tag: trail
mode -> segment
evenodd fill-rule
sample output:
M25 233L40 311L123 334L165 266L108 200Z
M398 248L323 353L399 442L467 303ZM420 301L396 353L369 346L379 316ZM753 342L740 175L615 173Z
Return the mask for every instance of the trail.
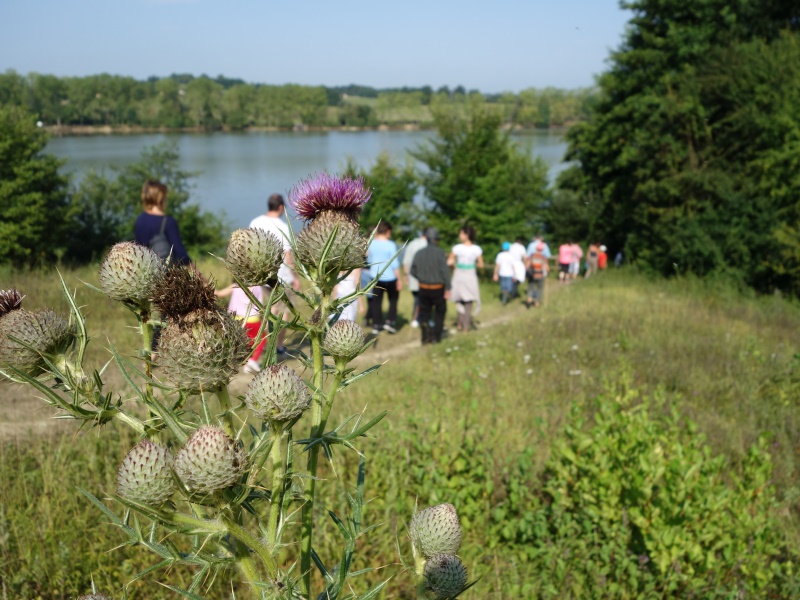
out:
M47 405L33 389L27 386L2 382L0 386L0 442L13 440L23 441L34 436L47 436L76 430L78 424L74 420L53 418L60 413ZM423 350L421 346L419 330L406 325L396 334L381 333L373 347L355 361L360 365L390 362ZM547 310L547 304L565 288L552 281L548 281L545 306L538 309L526 309L520 301L515 301L504 307L492 300L484 303L484 311L490 313L485 320L476 320L478 326L477 331L447 335L444 343L473 335L517 319L522 319ZM253 377L240 371L231 382L229 387L232 395L243 395ZM121 377L115 377L109 372L107 389L116 389L124 383ZM285 362L292 367L300 364L295 360L289 357ZM453 307L448 303L448 315L452 315Z

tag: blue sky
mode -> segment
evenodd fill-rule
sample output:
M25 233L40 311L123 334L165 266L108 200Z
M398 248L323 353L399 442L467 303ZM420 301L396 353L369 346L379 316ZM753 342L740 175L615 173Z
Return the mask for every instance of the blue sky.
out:
M153 75L164 76L174 72L238 77L250 82L277 84L292 83L333 86L356 83L378 87L461 85L488 93L549 86L572 88L592 85L595 76L603 70L610 50L618 47L629 13L619 9L618 0L480 0L407 0L400 2L353 0L214 1L208 0L0 0L0 72L11 68L22 74L34 71L62 76L80 76L105 72L143 78Z

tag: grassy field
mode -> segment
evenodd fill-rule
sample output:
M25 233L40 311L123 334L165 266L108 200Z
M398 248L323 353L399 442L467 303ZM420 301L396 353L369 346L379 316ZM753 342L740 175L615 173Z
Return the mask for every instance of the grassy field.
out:
M363 543L358 567L387 566L377 576L399 572L385 597L413 598L410 574L402 573L394 539L404 540L403 523L409 519L415 504L455 503L466 531L461 553L472 575L482 578L465 598L582 597L575 585L546 589L540 581L547 579L535 552L538 537L520 535L522 521L535 518L543 497L542 476L553 472L551 458L579 412L586 418L582 427L589 432L599 405L625 390L640 402L657 397L649 406L655 421L675 410L682 420L696 423L695 437L705 436L709 455L721 455L734 482L751 447L764 433L774 467L769 486L784 553L800 549L800 530L797 519L800 418L798 414L800 307L779 298L761 298L692 280L652 281L630 272L611 272L564 288L551 281L546 307L528 310L519 304L501 307L490 287L484 287L484 306L477 331L450 336L439 346L419 348L416 331L404 326L396 336L383 336L362 360L362 366L385 361L379 372L343 392L333 420L364 411L367 416L390 410L373 438L360 441L367 460L368 520L380 526ZM79 485L99 496L114 489L117 463L134 441L126 430L77 431L68 424L50 428L49 412L37 408L29 391L0 383L0 397L9 410L1 419L0 474L5 493L0 512L0 598L70 598L86 591L90 580L112 593L155 560L140 549L115 548L123 537L74 490ZM79 278L92 282L93 273L88 270L65 275L87 312L95 345L89 360L97 366L107 359L106 338L125 352L134 352L137 340L125 310L79 285ZM2 289L14 284L29 296L26 307L62 305L54 275L0 273ZM339 452L326 477L332 481L326 508L343 513L342 491L353 485L356 460ZM127 591L134 598L172 598L150 574ZM188 572L178 571L162 577L180 585ZM207 595L212 598L230 598L230 586L215 585L223 591ZM408 316L411 296L404 293L400 311ZM329 547L319 549L324 556L337 546L332 527ZM207 263L202 269L222 276L219 267ZM678 596L665 588L651 597ZM624 590L602 596L635 597Z

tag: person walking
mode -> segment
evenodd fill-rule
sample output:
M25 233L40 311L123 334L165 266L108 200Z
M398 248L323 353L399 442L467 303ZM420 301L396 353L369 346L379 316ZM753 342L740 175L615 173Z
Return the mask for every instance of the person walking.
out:
M607 252L607 248L604 244L599 246L598 262L598 266L599 270L605 270L607 267L608 259Z
M300 283L292 268L294 264L290 242L289 225L284 221L285 213L285 202L283 196L279 194L272 194L267 200L267 212L253 219L250 223L249 227L263 230L274 235L283 243L284 251L284 261L277 274L278 279L287 291L291 289L296 291L300 289ZM277 315L283 313L283 320L290 321L291 315L284 303L278 302L272 306L272 314ZM286 331L283 327L279 329L277 344L277 353L283 355L286 351L284 343Z
M516 298L519 294L519 286L525 282L526 278L526 270L525 263L527 255L526 248L524 244L524 238L518 237L510 246L509 252L511 253L515 260L514 266L515 272L515 281L514 283L511 297Z
M392 334L396 333L397 304L402 285L400 265L397 255L397 245L391 240L392 226L388 221L381 221L369 246L367 254L367 262L371 280L379 276L378 283L373 289L373 294L369 301L369 308L372 325L372 335L378 335L382 329ZM389 298L389 307L385 321L383 315L382 308L384 294Z
M597 273L598 269L600 249L597 243L593 243L589 245L587 253L585 278L588 278Z
M481 247L475 244L476 232L473 227L466 225L459 230L459 239L460 243L453 247L448 257L447 264L455 269L452 276L450 300L456 303L457 316L457 331L468 332L472 326L472 317L480 312L480 292L476 269L484 268L483 253Z
M230 297L228 309L238 320L242 322L252 346L257 339L259 331L262 331L262 317L245 292L237 284L215 291L215 296L221 298ZM244 373L255 374L261 370L260 358L265 347L267 339L264 335L244 366ZM248 289L263 305L267 290L262 286L253 286Z
M493 276L493 280L500 283L501 293L501 301L503 305L506 305L513 293L514 285L516 278L516 259L510 251L511 243L506 241L502 245L502 249L496 258Z
M410 273L410 269L416 254L419 250L427 246L428 242L424 230L419 236L407 244L404 253L402 263L406 278L406 283L414 298L412 313L411 327L415 328L419 326L418 316L419 308L419 299L418 295L419 287L419 281Z
M419 290L419 317L422 345L441 342L444 326L446 310L446 302L450 293L451 279L446 257L444 253L439 247L439 231L435 228L428 228L425 233L428 245L417 251L410 268L410 274L418 280ZM431 313L433 313L433 327L430 326Z
M572 280L576 279L580 272L580 262L584 255L583 251L580 245L574 242L571 246L571 260L569 268L569 275Z
M534 306L538 308L543 303L547 277L549 268L548 259L543 253L545 246L541 241L534 250L534 251L527 259L526 263L528 278L528 286L526 303L526 307Z
M569 283L569 273L572 260L572 245L571 240L565 243L560 245L558 253L559 267L559 281L564 284Z
M539 250L548 261L553 258L551 252L549 245L543 240L543 236L540 234L536 234L531 242L526 249L526 255L529 257ZM543 248L539 249L540 244Z

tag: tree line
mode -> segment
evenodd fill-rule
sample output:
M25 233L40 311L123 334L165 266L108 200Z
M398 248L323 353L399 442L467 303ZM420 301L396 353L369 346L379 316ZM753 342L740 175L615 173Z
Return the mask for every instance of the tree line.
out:
M242 130L249 127L267 127L282 128L399 125L413 124L425 127L434 126L434 107L459 106L479 98L491 110L498 112L506 125L524 127L546 127L567 125L586 118L592 101L593 89L564 90L553 88L527 89L517 94L509 93L485 95L476 90L467 90L462 86L433 88L429 86L381 89L356 85L333 87L296 85L268 85L248 83L240 79L182 74L138 80L131 77L104 74L81 77L64 77L35 73L24 75L9 69L0 75L0 104L23 107L47 125L66 126L124 126Z
M609 69L599 79L599 90L587 120L570 129L568 158L575 165L561 175L554 201L559 223L553 225L575 239L604 239L645 270L663 274L688 273L734 279L762 291L785 290L800 293L800 4L793 0L757 0L745 3L723 0L638 0L621 3L634 13L620 47L611 56Z

